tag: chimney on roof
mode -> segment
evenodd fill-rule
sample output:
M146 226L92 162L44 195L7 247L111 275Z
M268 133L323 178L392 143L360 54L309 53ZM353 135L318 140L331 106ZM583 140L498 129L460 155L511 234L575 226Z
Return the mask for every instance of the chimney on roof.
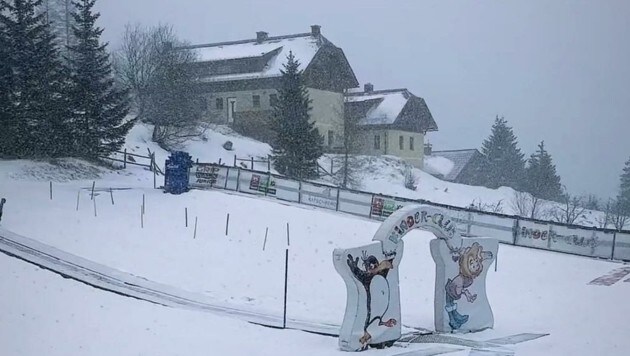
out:
M258 31L260 32L256 32L257 37L256 39L257 43L261 43L267 40L268 38L268 33L264 31Z
M431 155L432 153L432 144L428 143L427 142L424 146L424 155L427 156Z
M321 36L321 26L319 25L312 25L311 28L311 36L313 37L317 37Z
M364 84L364 92L369 93L369 92L373 92L374 91L374 87L373 84L369 83L365 83L367 84Z

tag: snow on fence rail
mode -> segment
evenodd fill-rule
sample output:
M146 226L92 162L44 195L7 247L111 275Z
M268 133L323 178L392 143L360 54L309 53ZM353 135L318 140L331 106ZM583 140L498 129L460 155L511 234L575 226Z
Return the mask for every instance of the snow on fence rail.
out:
M191 168L189 186L200 189L217 188L270 197L282 200L338 211L382 221L398 209L408 204L425 204L449 210L449 214L458 222L461 233L465 236L491 236L496 238L502 243L563 253L606 259L630 261L630 231L617 231L610 229L594 228L533 219L510 215L480 211L422 200L416 200L336 187L331 185L295 180L268 172L258 171L236 167L229 167L212 163L197 163Z

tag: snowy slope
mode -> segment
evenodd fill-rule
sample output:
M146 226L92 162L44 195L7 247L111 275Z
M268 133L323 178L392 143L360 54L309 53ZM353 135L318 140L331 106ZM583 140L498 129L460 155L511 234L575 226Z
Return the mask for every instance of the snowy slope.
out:
M452 162L436 157L429 159L427 172L417 169L412 169L418 188L415 192L404 187L404 172L408 166L396 156L357 156L359 185L353 188L371 192L413 199L422 199L461 207L476 206L500 206L499 212L511 215L519 214L513 207L514 189L506 187L491 189L485 187L464 185L441 180L426 172L445 173L452 168ZM246 161L237 163L241 167L251 168L250 158L257 160L266 160L271 153L271 147L267 144L239 135L226 126L210 125L203 138L194 140L180 148L190 153L193 158L203 162L220 162L233 166L234 155ZM135 126L128 136L126 146L128 152L146 155L147 148L156 153L157 164L162 168L169 153L156 146L151 140L152 126L140 124ZM597 219L601 217L601 212L587 210L577 223L599 227ZM325 155L320 160L320 165L329 171L331 159L336 155ZM255 170L267 171L268 165L262 162L254 162ZM226 150L221 146L228 140L233 142L234 148L231 152ZM318 182L334 184L336 180L324 175ZM338 171L341 167L341 161L336 160L332 172ZM550 202L544 209L559 205ZM272 167L271 172L277 173Z
M369 241L378 227L377 222L313 208L297 207L263 199L215 191L194 191L177 197L152 189L152 175L141 168L130 168L126 174L104 173L96 181L96 188L131 188L113 191L114 205L108 192L99 191L94 204L89 195L90 179L53 183L53 201L49 197L49 182L38 175L48 164L28 162L0 162L0 195L7 197L3 227L83 257L151 280L205 295L218 302L275 315L282 314L284 263L284 252L287 247L286 224L290 223L288 316L318 322L340 323L345 305L345 286L332 267L331 256L333 248L354 246ZM561 354L586 355L594 354L621 355L629 346L625 318L630 312L630 304L626 303L630 283L621 281L609 287L586 285L589 281L620 266L616 263L501 245L498 272L488 274L488 291L496 318L495 329L468 336L480 341L525 332L550 333L549 337L516 346L517 355ZM118 338L131 343L132 335L153 355L158 346L174 351L175 344L189 344L193 355L206 350L205 334L231 340L240 329L257 341L230 343L230 354L251 354L253 342L263 355L271 350L287 355L296 353L294 346L302 343L316 354L336 353L336 339L303 340L285 331L270 336L249 330L249 326L179 312L162 312L151 307L125 301L118 305L119 297L80 293L63 280L47 283L35 276L10 262L1 262L16 280L24 278L27 282L4 279L0 285L2 305L0 314L8 323L29 330L46 345L65 351L72 347L95 345L83 354L98 355ZM430 233L412 232L406 238L406 253L400 268L404 325L432 328L432 310L434 270L428 247ZM12 328L10 332L2 331L2 350L26 350L20 354L41 355L38 345L22 345L27 336ZM141 328L154 330L154 321L162 325L155 333L174 337L151 345L154 335ZM143 193L147 207L141 226L140 213ZM202 340L193 342L179 330L190 330L191 335ZM89 342L83 343L70 336L85 334ZM51 299L50 307L35 305L41 299ZM115 348L111 354L136 354L132 346L130 353ZM105 318L99 310L101 304L113 315ZM225 235L226 215L230 213L229 233ZM117 317L130 326L121 328L115 321ZM59 319L65 327L50 331ZM265 228L269 228L268 239L263 252ZM30 172L34 179L24 180L23 171ZM185 207L190 217L186 228L184 217ZM28 311L35 311L31 321L20 314L31 315ZM198 224L195 238L193 225L196 216ZM20 298L22 291L33 298ZM118 331L130 334L122 338Z

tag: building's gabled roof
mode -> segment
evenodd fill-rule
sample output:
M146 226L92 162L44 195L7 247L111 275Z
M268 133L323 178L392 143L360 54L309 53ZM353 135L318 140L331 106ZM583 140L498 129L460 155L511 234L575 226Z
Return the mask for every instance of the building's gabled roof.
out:
M251 79L276 78L281 76L281 71L291 51L300 64L300 68L307 76L310 65L321 57L324 62L332 52L334 56L340 57L334 65L342 68L333 68L332 72L339 71L340 81L340 85L345 88L358 87L358 82L341 49L335 46L321 34L320 27L315 25L310 33L304 33L291 35L270 37L264 32L258 32L258 38L254 39L180 47L194 50L198 58L196 66L199 70L199 80L206 82L222 82Z
M367 89L369 91L357 92L348 92L345 97L345 103L346 113L356 120L360 126L385 126L398 129L417 132L436 131L437 127L428 107L423 99L412 94L406 89L402 89L380 90L376 91ZM371 87L371 84L365 87Z
M452 162L453 166L451 170L445 175L444 175L443 179L449 181L455 181L463 170L476 156L481 156L481 153L476 149L462 149L456 150L433 151L429 157L442 157Z

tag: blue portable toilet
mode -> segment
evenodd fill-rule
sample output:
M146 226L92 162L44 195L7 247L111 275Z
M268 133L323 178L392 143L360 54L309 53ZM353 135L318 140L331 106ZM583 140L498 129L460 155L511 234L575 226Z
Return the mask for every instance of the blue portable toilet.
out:
M189 175L189 170L192 166L193 163L192 158L187 152L179 151L174 151L165 163L165 181L164 186L165 192L173 194L180 194L188 191Z

